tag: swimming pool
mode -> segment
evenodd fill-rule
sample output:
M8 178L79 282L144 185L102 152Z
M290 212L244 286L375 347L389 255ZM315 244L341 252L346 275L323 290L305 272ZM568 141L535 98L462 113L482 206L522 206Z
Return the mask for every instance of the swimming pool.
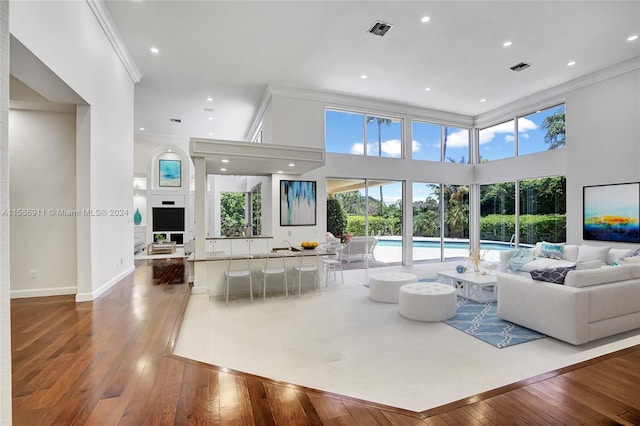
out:
M514 247L508 243L492 242L483 242L481 245L481 250L508 250ZM414 240L413 243L414 248L429 248L440 249L440 241ZM469 242L445 241L444 246L445 249L458 249L467 250L469 246ZM380 239L378 241L378 245L385 247L402 247L402 240Z

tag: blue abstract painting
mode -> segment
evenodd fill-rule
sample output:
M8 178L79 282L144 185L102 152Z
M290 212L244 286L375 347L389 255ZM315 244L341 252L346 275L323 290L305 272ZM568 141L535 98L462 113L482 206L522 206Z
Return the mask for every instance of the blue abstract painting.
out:
M316 225L316 181L300 181L280 180L280 226L311 226Z
M159 187L181 187L181 160L175 160L159 159Z
M583 240L593 240L627 242L640 242L640 183L589 186L584 187L584 207Z

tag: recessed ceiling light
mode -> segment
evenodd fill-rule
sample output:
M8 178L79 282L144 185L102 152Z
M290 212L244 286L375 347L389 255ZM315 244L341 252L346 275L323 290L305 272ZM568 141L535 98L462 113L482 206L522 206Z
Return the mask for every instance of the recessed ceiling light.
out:
M276 172L279 174L282 174L283 172L284 171L280 170Z
M168 149L167 152L171 153L174 152L170 149Z
M228 170L225 168L222 168L219 170L224 172Z
M211 132L210 131L209 136L213 136L213 133Z
M144 131L146 129L144 127L140 127L139 129L140 131Z
M367 75L365 74L363 74L359 77L362 79L367 79Z
M640 37L637 34L635 35L629 36L627 39L627 41L634 41L638 39Z
M429 22L430 21L430 17L428 16L424 16L419 20L423 23Z
M211 97L207 97L207 101L210 102L214 101L213 100L213 98Z
M159 53L159 49L155 46L150 48L150 52L153 54L157 54Z
M429 91L431 91L431 88L430 87L426 87L424 90L428 92Z
M510 41L506 41L503 43L503 47L508 47L512 45L512 42Z
M484 98L479 100L481 101L479 102L486 102L486 99Z
M291 167L295 167L295 164L293 163L289 163L288 166Z
M571 61L567 63L567 66L572 66L576 64L576 61Z
M209 116L208 119L209 120L213 120L213 117Z
M221 162L223 163L227 163L230 161L227 159L222 159Z

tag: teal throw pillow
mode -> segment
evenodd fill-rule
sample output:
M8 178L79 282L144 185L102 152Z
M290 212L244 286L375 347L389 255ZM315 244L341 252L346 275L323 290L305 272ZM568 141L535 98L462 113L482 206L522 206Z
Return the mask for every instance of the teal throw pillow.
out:
M542 242L541 247L541 251L540 249L541 256L546 257L551 259L555 259L559 260L562 259L563 248L563 244L555 244L544 242Z

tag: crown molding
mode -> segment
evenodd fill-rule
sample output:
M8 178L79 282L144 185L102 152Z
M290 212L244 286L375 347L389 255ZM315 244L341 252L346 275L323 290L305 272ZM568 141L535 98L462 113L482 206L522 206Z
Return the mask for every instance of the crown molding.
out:
M521 115L530 113L537 109L541 109L562 103L570 92L640 69L640 55L639 55L618 64L599 70L578 78L553 87L479 115L474 118L474 127L482 128L496 124L506 119L510 119L517 115Z
M86 0L86 2L94 14L115 51L134 83L138 83L141 79L141 74L117 29L110 14L106 8L103 0Z

